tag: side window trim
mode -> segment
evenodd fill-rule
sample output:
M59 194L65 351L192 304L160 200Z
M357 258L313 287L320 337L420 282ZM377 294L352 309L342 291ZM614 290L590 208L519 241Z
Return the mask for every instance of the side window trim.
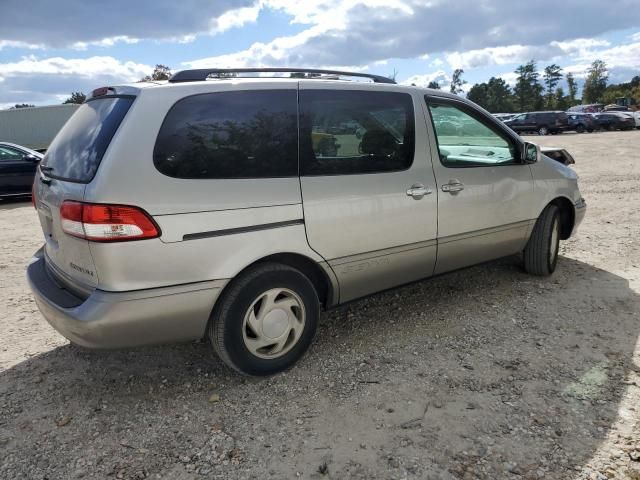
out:
M436 147L438 151L438 157L441 165L446 168L456 169L461 168L476 168L497 167L518 165L522 164L519 160L522 147L522 142L515 137L515 133L510 131L505 125L492 118L462 101L458 101L450 98L431 95L424 95L424 100L429 116L429 121L436 143ZM514 149L515 157L515 163L477 164L460 165L454 166L445 164L439 154L440 148L438 136L430 106L432 105L449 106L460 110L476 120L511 145Z

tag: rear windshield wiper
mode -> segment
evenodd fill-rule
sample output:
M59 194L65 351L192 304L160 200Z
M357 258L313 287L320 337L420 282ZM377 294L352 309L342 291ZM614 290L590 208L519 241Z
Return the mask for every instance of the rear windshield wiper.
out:
M40 165L40 169L46 171L50 171L54 170L54 167L49 166L45 165Z

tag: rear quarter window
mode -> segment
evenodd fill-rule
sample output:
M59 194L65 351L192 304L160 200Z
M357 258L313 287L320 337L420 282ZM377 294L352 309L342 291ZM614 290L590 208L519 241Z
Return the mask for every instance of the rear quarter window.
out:
M290 177L298 175L297 90L254 90L210 93L195 95L181 99L170 109L162 125L156 141L153 157L154 164L161 173L171 177L187 179L260 178Z
M133 102L133 97L112 97L95 98L83 104L71 117L56 136L43 159L42 165L48 167L46 176L80 183L87 183L92 180L113 137Z

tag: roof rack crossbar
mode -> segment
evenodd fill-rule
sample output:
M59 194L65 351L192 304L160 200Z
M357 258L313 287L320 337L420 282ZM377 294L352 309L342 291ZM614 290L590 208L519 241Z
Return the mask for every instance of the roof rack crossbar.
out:
M390 78L378 75L356 72L350 72L334 70L295 68L276 67L278 68L269 67L271 68L238 68L222 69L216 68L194 69L180 71L174 74L169 80L170 83L176 83L202 81L213 75L224 75L242 73L291 73L320 74L368 78L377 83L382 83L395 84L396 82Z

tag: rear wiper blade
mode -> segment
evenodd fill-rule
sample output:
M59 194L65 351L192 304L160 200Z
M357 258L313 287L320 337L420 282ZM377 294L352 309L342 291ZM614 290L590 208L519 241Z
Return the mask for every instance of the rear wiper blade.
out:
M50 171L54 170L54 167L49 166L45 165L40 165L39 169L46 171Z

